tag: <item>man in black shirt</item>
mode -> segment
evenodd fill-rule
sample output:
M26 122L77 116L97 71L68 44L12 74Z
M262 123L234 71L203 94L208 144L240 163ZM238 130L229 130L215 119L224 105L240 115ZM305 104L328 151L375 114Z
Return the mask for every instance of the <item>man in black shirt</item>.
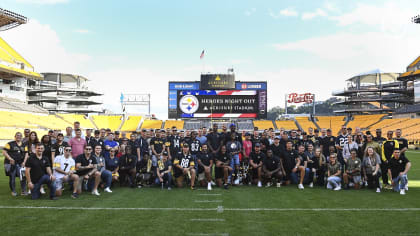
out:
M69 146L67 142L64 141L64 137L62 133L59 133L57 136L57 138L56 143L52 145L51 150L52 156L55 157L60 155L64 155L64 151L65 147Z
M292 130L291 132L290 141L292 141L294 151L295 150L297 150L299 145L300 145L300 141L301 141L297 135L297 134L296 130Z
M160 158L163 151L165 151L165 148L164 141L166 141L161 138L161 133L162 133L166 132L163 130L162 131L158 131L156 134L156 137L153 137L150 142L150 144L152 152L152 163L153 167L155 167L157 166L157 162Z
M270 187L272 183L271 182L273 178L277 180L277 187L280 187L281 181L283 177L284 170L280 161L279 157L273 155L273 151L271 150L267 150L267 155L265 159L263 161L263 168L264 176L266 180L267 184L267 187Z
M177 154L177 153L181 151L181 138L178 134L177 128L175 127L176 126L172 127L172 135L169 136L167 140L168 143L169 141L169 152L168 152L170 161L171 160L173 160Z
M193 131L191 133L191 138L188 143L188 144L190 148L190 152L194 159L195 161L197 156L197 155L201 150L201 145L200 141L196 138L197 136L197 132Z
M330 146L333 146L335 151L336 137L334 136L332 136L332 131L331 129L327 129L326 132L327 135L323 137L321 143L324 156L327 157L330 155Z
M224 142L225 146L231 139L231 134L235 134L235 141L243 142L242 141L241 133L240 135L236 130L236 126L233 122L230 126L230 131L226 133L226 134Z
M305 148L306 149L307 149L309 144L310 144L314 145L314 141L313 143L312 139L309 138L306 132L302 132L302 137L303 135L302 141L301 139L300 144L304 146Z
M204 187L207 182L207 188L208 190L212 190L211 183L212 179L211 176L211 172L213 164L213 154L208 152L208 148L207 144L203 144L201 153L199 153L198 158L198 181L200 181L200 185Z
M213 129L211 133L207 135L207 139L208 147L209 151L214 155L215 155L219 152L223 142L220 135L217 130L218 128L217 124L213 124Z
M162 154L162 159L158 161L158 168L156 169L158 178L163 188L163 184L165 184L168 190L171 190L172 174L171 175L172 167L172 163L170 159L169 161L169 153L166 151L165 150Z
M382 152L381 161L381 169L382 173L386 173L388 168L388 161L391 159L395 149L399 149L399 143L398 141L393 139L393 132L394 131L390 130L387 133L387 138L380 146L382 147L381 154ZM384 174L382 177L383 183L385 188L392 188L389 185L388 179L388 175Z
M27 161L25 166L27 171L25 172L27 181L28 182L28 186L31 190L31 195L33 200L40 198L41 194L40 189L43 184L47 184L50 191L50 200L58 200L55 196L56 189L55 182L55 178L52 173L51 167L51 163L49 163L48 157L42 155L44 150L44 146L40 143L36 143L35 146L35 153L31 154Z
M397 140L399 144L400 156L404 156L405 158L405 151L409 150L408 149L408 143L407 139L403 138L402 135L402 131L401 129L397 129L396 132L396 140Z
M124 155L120 157L120 166L119 170L120 178L120 186L124 185L125 183L126 176L130 177L128 179L130 187L134 188L135 186L136 166L137 158L132 152L132 147L128 145L125 149L125 153Z
M105 146L104 143L104 138L103 140L100 136L100 132L102 131L96 130L94 132L94 137L86 144L91 147L94 148L99 145L100 147L101 145L101 155L104 155Z
M274 156L280 157L281 156L285 149L280 143L280 139L277 135L274 139L274 142L271 146L270 144L269 150L271 150Z
M79 181L78 192L81 193L82 191L82 185L84 181L82 180L89 181L90 179L94 179L94 185L93 189L92 194L98 196L100 195L97 189L99 185L101 178L101 174L97 169L97 162L96 158L92 155L92 150L94 149L90 146L85 146L84 153L76 157L75 161L76 165L76 174L79 175Z
M407 174L411 167L411 162L405 157L400 155L400 150L396 149L395 149L391 158L388 163L388 174L391 178L394 191L398 192L399 191L401 195L405 195L406 190L408 190L407 185L408 181L407 176Z
M254 150L250 155L250 165L252 169L252 176L254 184L255 184L256 180L258 181L257 184L258 187L262 187L262 181L261 183L262 177L262 171L263 161L265 158L266 157L264 153L261 152L261 144L256 142Z
M295 150L293 150L293 144L291 140L288 140L286 144L286 150L284 151L282 156L280 156L281 160L282 160L283 166L285 170L285 177L284 175L285 183L286 185L290 184L291 177L291 173L294 166L293 163L297 156L297 151Z

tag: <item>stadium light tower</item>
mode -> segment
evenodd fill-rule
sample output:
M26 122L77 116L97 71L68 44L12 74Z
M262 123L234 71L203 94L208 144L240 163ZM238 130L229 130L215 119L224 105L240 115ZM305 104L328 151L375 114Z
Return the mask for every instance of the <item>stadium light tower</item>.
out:
M420 24L420 15L418 15L414 17L413 16L412 21L413 23Z

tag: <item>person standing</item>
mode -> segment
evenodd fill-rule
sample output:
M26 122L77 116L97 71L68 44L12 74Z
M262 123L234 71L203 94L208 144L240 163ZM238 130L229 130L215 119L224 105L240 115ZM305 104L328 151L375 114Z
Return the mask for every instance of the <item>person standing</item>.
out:
M47 157L43 156L44 146L40 143L35 144L35 153L31 154L31 155L28 159L25 164L25 171L26 177L28 184L28 186L31 191L31 196L33 200L40 198L41 194L40 190L42 185L44 184L48 185L50 192L50 200L57 200L55 193L56 193L55 178L52 173L51 166Z
M86 141L81 135L82 135L82 133L80 129L78 129L74 131L76 135L68 142L69 145L72 149L72 156L74 159L83 153L84 148L87 146Z
M9 185L11 192L12 196L17 196L16 188L15 183L16 178L20 178L21 190L21 195L27 195L26 186L26 181L20 173L22 168L24 168L26 162L25 155L27 151L27 146L24 145L22 141L22 135L19 131L15 135L15 140L7 143L3 149L4 163L6 174L9 178Z
M393 130L392 132L391 130L387 132L387 139L382 143L381 148L381 155L382 159L381 168L382 173L387 173L388 167L388 163L392 156L395 149L399 149L399 144L397 140L393 139ZM388 175L384 174L382 177L383 183L385 188L391 188L388 181Z

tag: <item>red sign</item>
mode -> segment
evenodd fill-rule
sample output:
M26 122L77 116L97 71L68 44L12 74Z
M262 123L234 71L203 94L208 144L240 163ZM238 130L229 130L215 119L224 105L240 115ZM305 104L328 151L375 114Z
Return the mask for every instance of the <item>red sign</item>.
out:
M308 93L300 94L294 93L292 93L288 95L288 103L313 103L314 99L314 94Z

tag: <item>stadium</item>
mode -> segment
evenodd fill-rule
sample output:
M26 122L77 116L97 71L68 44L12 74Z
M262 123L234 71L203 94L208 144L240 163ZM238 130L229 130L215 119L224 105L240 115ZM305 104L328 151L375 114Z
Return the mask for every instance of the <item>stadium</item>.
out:
M40 72L13 48L13 43L0 39L0 144L5 165L0 166L1 174L10 170L9 152L18 132L34 147L26 146L26 153L37 156L38 146L30 140L33 131L44 146L49 144L49 158L56 169L56 162L51 158L52 140L58 142L60 134L70 144L61 146L64 158L64 149L76 150L73 139L82 137L85 143L80 154L85 155L86 147L102 146L113 161L111 151L119 154L120 161L128 155L127 146L138 157L132 160L137 163L145 162L143 167L136 166L124 173L122 164L112 170L112 185L108 185L103 176L95 178L95 171L80 175L80 192L76 192L77 184L63 184L63 194L58 201L48 201L48 194L41 194L41 200L34 201L34 188L31 196L16 182L17 188L9 189L9 176L0 177L0 207L3 233L8 235L45 234L38 225L53 229L54 234L79 234L182 235L349 235L357 234L404 235L417 235L420 231L418 224L420 207L418 200L420 193L419 155L420 139L420 56L411 61L407 58L408 66L400 72L390 73L376 70L356 75L344 81L345 87L342 91L327 91L339 99L333 112L329 114L316 113L315 94L286 94L285 114L280 114L274 119L268 119L269 105L268 80L241 81L231 69L226 73L203 73L194 81L167 81L168 119L161 119L150 113L151 95L121 93L122 114L103 109L102 93L88 86L89 79L82 75L57 72ZM282 178L261 177L257 167L245 163L258 145L266 156L268 152L276 153L270 147L279 139L286 146L290 142L294 150L310 145L317 150L323 137L331 138L331 133L335 142L328 141L326 157L330 160L331 146L339 155L336 162L343 163L342 171L347 171L348 160L344 156L344 151L353 152L348 143L356 142L362 161L367 142L366 136L374 137L381 158L387 158L385 152L387 139L401 145L401 152L412 162L407 191L395 193L388 179L377 177L378 185L373 191L364 180L344 181L330 190L326 190L327 182L318 185L318 172L306 179L307 160L301 172L295 176L301 178L299 184L286 184L288 171L283 169ZM208 175L201 160L193 160L177 174L175 168L181 164L176 155L181 154L186 146L193 153L194 142L198 139L200 150L214 144L214 133L221 133L217 140L231 152L233 141L251 140L250 153L245 150L245 142L237 154L238 164L225 165L216 156ZM10 30L29 21L25 16L0 8L0 31ZM166 174L175 179L161 179L150 168L160 168L162 156L172 158L171 168ZM297 114L287 113L288 104L301 104L313 108L312 112ZM149 113L131 113L130 107L148 107ZM47 181L38 186L48 193L52 183ZM15 174L22 184L27 180L23 171ZM176 187L180 176L186 179L183 187ZM94 229L80 225L81 220L91 225L96 224ZM358 186L360 181L362 188L345 191L338 190ZM144 152L141 139L150 143ZM392 220L392 224L377 223L384 219ZM217 174L217 167L231 175ZM116 143L116 148L105 145L106 141ZM78 157L71 154L77 170ZM180 224L175 227L167 224L174 220ZM97 135L103 140L90 143ZM401 140L408 140L405 150ZM164 145L158 156L158 145ZM121 177L114 184L114 176ZM67 175L75 176L76 170ZM197 158L202 154L190 154ZM284 162L279 171L287 166ZM168 170L164 163L162 171ZM418 18L413 18L413 22L418 23ZM339 223L336 219L346 219ZM397 129L401 135L396 137Z

